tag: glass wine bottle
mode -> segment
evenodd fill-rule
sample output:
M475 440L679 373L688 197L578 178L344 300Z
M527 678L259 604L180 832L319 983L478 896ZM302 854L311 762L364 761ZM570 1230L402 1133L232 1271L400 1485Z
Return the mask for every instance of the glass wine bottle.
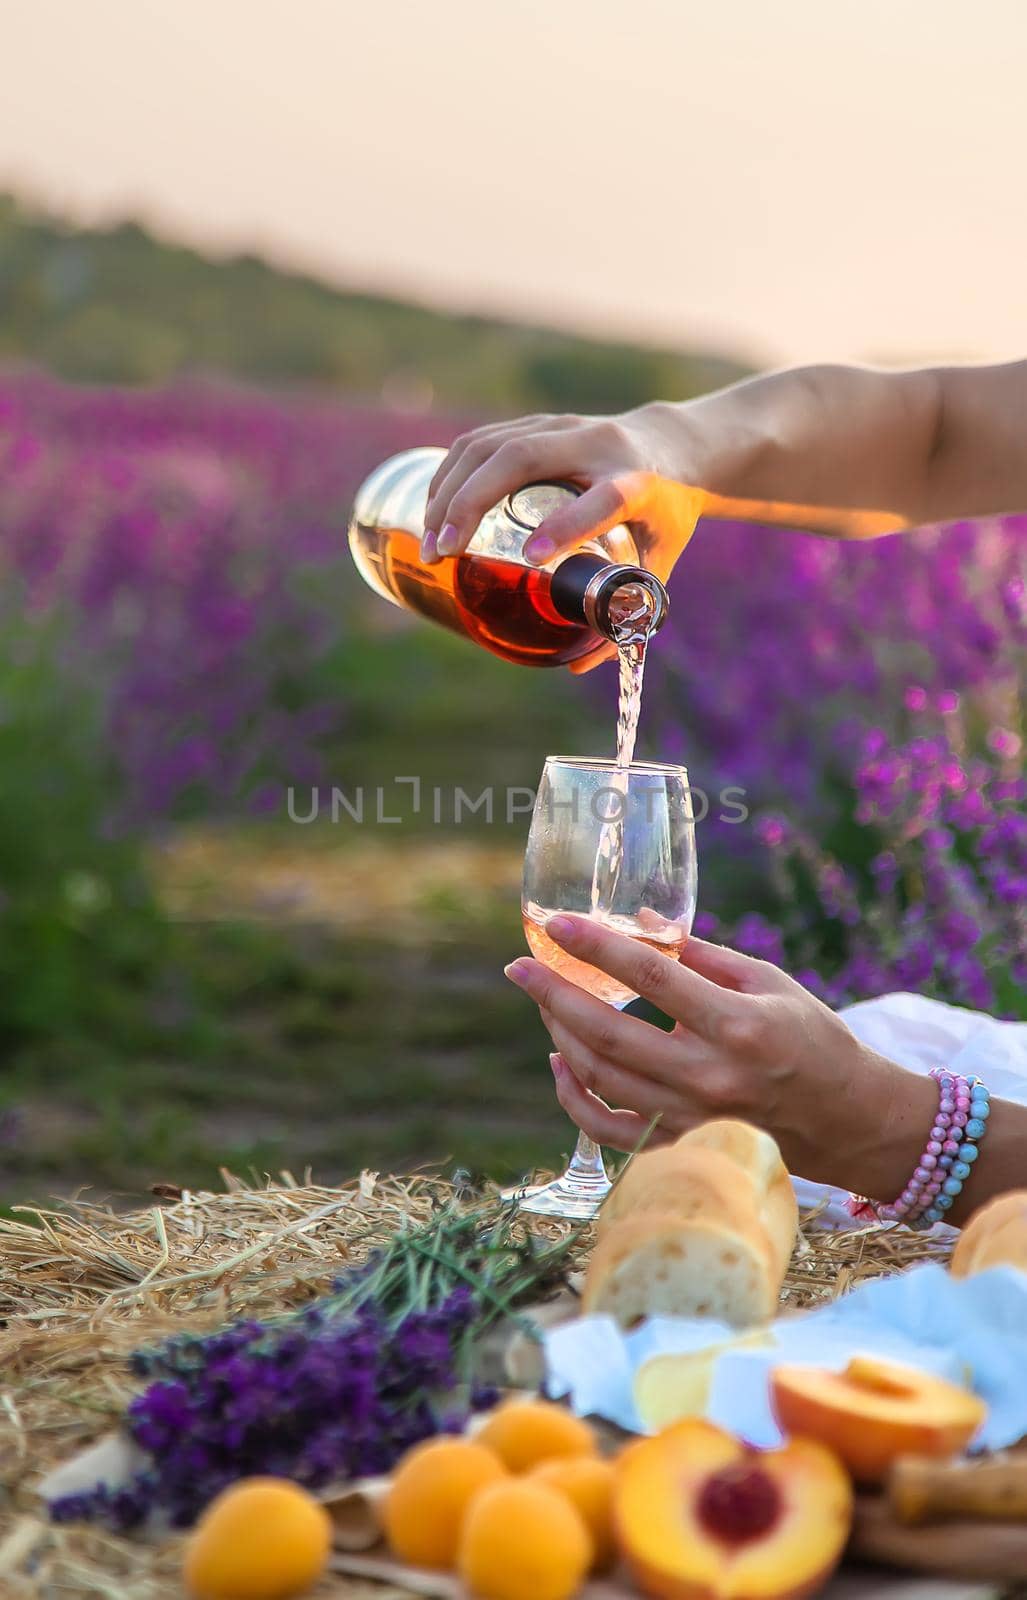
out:
M631 610L644 607L650 634L665 621L669 599L661 579L643 567L631 532L618 526L544 567L527 563L523 545L545 517L580 490L566 483L535 483L517 490L485 515L462 559L423 564L419 551L429 484L445 452L434 447L405 451L385 462L364 482L357 494L348 536L354 560L365 581L384 598L463 635L506 660L523 665L557 667L603 651Z

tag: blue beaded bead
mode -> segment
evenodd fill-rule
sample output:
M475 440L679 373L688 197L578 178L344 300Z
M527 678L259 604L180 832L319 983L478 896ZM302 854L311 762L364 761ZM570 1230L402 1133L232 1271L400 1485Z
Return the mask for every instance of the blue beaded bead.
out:
M951 1168L954 1159L952 1155L948 1154L944 1154L938 1158L938 1167L947 1170Z
M964 1132L966 1137L973 1140L978 1140L985 1134L986 1128L985 1122L981 1119L974 1117L967 1121Z
M943 1212L936 1204L928 1208L923 1214L924 1220L933 1224L942 1220Z
M971 1116L980 1120L986 1120L990 1114L990 1102L974 1098L971 1101L970 1110Z
M966 1163L972 1163L978 1158L979 1152L978 1147L973 1142L968 1142L961 1145L958 1154L960 1161Z
M950 1209L953 1203L952 1197L944 1193L937 1195L934 1203L937 1208L943 1211Z
M971 1168L969 1164L961 1160L957 1160L951 1169L953 1178L961 1181L966 1179L970 1176Z
M961 1180L957 1177L950 1177L944 1183L942 1187L942 1194L953 1197L957 1196L961 1193L963 1185Z
M990 1101L990 1091L986 1085L975 1079L971 1085L971 1099L978 1100Z

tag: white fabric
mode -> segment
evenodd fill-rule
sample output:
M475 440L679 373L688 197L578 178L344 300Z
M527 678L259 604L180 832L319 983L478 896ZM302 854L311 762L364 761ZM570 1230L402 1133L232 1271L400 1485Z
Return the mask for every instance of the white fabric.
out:
M933 1067L944 1066L963 1074L977 1073L996 1097L1027 1105L1027 1023L998 1021L990 1016L915 994L898 992L842 1009L839 1014L860 1040L911 1071L927 1074ZM825 1226L852 1226L852 1220L844 1206L845 1192L795 1178L793 1182L800 1205L806 1207L830 1201L821 1219ZM1025 1153L1025 1182L1027 1178L1027 1157Z
M988 1414L975 1443L990 1450L1003 1448L1027 1435L1027 1273L1001 1266L965 1279L955 1279L938 1263L929 1263L861 1284L835 1301L802 1313L782 1316L765 1330L770 1343L760 1347L727 1349L716 1358L704 1416L762 1448L781 1443L770 1400L769 1379L774 1366L788 1362L812 1363L837 1372L856 1354L873 1355L968 1384L988 1403ZM567 1395L577 1414L603 1416L632 1432L645 1431L634 1401L634 1381L640 1365L653 1354L711 1349L725 1338L722 1326L698 1319L653 1318L626 1334L611 1318L592 1316L561 1324L544 1333L548 1394Z

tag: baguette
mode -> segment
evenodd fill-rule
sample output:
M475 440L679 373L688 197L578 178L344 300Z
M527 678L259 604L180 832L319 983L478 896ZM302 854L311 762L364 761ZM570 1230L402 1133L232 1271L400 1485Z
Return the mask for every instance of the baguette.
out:
M1027 1190L1016 1190L998 1196L976 1210L965 1225L955 1246L949 1270L955 1277L965 1277L997 1265L1011 1265L1027 1272Z
M586 1273L583 1310L610 1314L625 1326L650 1315L709 1316L742 1329L768 1320L776 1310L780 1288L793 1249L797 1226L797 1206L790 1180L773 1138L748 1124L723 1119L695 1129L674 1144L635 1156L615 1186L600 1212L597 1244Z
M715 1216L744 1230L756 1224L760 1213L760 1198L751 1174L722 1152L698 1147L685 1148L681 1141L637 1156L628 1165L601 1208L598 1224L600 1234L622 1219L653 1213L676 1216L680 1221Z
M684 1153L701 1149L719 1152L727 1156L748 1173L761 1197L760 1208L774 1248L777 1267L782 1281L787 1270L795 1244L798 1230L798 1206L791 1180L775 1140L765 1131L740 1120L719 1119L699 1125L681 1137L675 1147Z
M676 1215L646 1214L612 1223L599 1239L588 1266L582 1308L585 1314L608 1314L627 1327L649 1316L712 1317L742 1329L768 1320L776 1309L779 1285L769 1239L756 1223L745 1231L718 1220L681 1221Z

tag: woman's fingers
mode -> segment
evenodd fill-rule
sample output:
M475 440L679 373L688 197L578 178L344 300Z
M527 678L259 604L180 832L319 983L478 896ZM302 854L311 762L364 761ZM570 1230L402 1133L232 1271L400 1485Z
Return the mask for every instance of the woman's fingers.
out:
M538 433L513 431L496 442L486 441L469 447L452 475L444 481L432 507L431 520L442 523L436 544L442 556L455 556L465 550L484 515L510 493L530 482L578 476L589 472L588 455L579 436L569 430L557 430Z
M438 468L429 488L424 520L425 542L448 521L448 507L454 496L472 474L509 439L542 431L549 419L532 417L491 425L459 438Z
M679 1080L681 1071L681 1042L641 1019L624 1015L531 958L523 957L510 964L505 970L508 977L601 1058L631 1070L635 1063L644 1060L648 1077L671 1087Z
M778 993L789 987L791 980L779 968L730 948L691 936L686 940L679 957L680 963L720 987L744 994Z
M581 1087L599 1096L604 1100L633 1110L648 1120L667 1111L672 1092L665 1084L625 1068L600 1056L584 1041L551 1013L543 1010L542 1019L558 1052L570 1068ZM674 1100L679 1099L679 1089L674 1089Z
M431 482L425 515L424 560L432 561L462 554L484 515L511 492L531 482L570 479L585 491L544 520L525 543L526 558L541 565L624 522L630 522L639 539L640 553L658 576L665 578L691 535L703 505L702 493L652 469L660 455L646 429L614 417L537 416L485 426L460 437L440 464Z
M550 1059L559 1103L578 1128L596 1142L623 1151L633 1151L645 1135L650 1121L629 1110L615 1110L578 1083L574 1075L557 1052Z
M595 483L582 494L549 515L525 543L524 554L530 560L541 564L551 559L557 552L571 549L589 538L595 538L615 527L625 519L629 502L625 482L614 478L607 478ZM563 470L570 473L574 469L568 466Z
M429 486L429 502L437 494L439 487L466 451L481 441L495 438L514 430L540 430L557 419L542 414L534 414L512 419L506 419L484 424L458 436L453 442L437 468Z
M716 983L675 959L624 935L612 932L590 917L559 915L548 920L545 930L562 949L611 975L692 1031L711 1041L719 1037L723 1018L734 1006L730 996Z

